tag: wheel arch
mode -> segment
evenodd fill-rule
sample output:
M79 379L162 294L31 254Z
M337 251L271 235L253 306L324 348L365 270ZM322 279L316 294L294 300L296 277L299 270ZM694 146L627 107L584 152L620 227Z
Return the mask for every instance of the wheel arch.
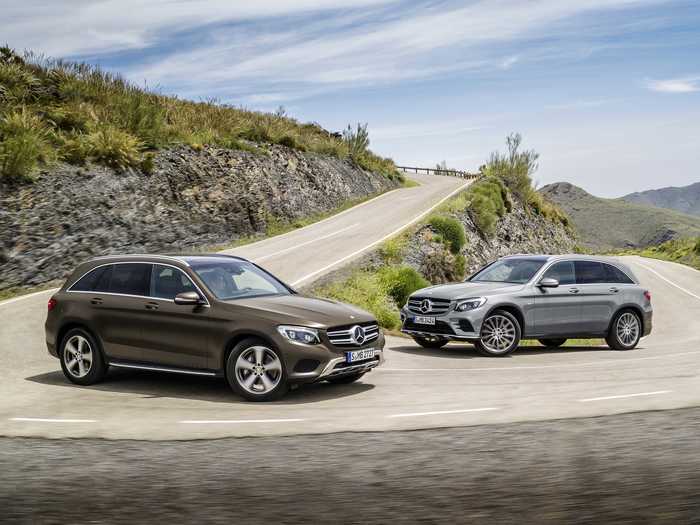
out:
M56 344L56 352L60 357L61 348L60 346L63 339L68 332L73 329L81 329L89 333L97 343L99 351L104 355L103 345L101 340L95 331L86 323L76 320L68 320L62 324L57 332L55 344Z
M502 304L498 304L491 307L484 316L482 322L490 315L497 310L505 311L509 313L515 317L520 326L521 336L523 338L525 331L525 317L521 309L517 305L510 303L506 303Z
M251 337L260 339L264 341L276 350L279 350L278 345L276 345L269 335L255 330L242 330L237 332L232 333L226 341L222 355L222 360L220 365L225 375L226 369L226 364L230 354L237 344L246 339ZM283 358L282 362L286 364Z
M611 317L607 328L606 335L610 333L613 323L620 313L625 310L630 310L634 311L637 315L640 323L641 334L644 334L645 324L644 317L644 313L642 309L637 305L633 303L629 303L619 306L615 311Z

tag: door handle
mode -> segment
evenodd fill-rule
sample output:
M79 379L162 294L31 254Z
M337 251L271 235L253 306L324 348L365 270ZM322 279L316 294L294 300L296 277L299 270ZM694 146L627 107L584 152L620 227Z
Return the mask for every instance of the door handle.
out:
M613 287L609 288L609 290L611 293L615 293L619 292L619 289L616 287Z
M577 288L570 288L569 291L571 293L575 293L573 294L579 293L579 289Z
M158 303L154 302L148 302L145 304L145 308L151 310L157 310L159 307Z
M103 299L101 298L93 298L89 301L94 305L99 305L103 303Z

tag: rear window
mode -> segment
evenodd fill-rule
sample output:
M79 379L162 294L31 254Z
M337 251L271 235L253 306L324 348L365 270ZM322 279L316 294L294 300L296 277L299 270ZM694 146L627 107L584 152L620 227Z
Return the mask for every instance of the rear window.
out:
M109 280L111 276L112 265L99 267L89 272L78 280L75 284L70 287L70 291L81 291L104 292L108 291Z
M149 286L151 270L151 264L144 263L114 264L109 284L108 292L128 295L147 296Z

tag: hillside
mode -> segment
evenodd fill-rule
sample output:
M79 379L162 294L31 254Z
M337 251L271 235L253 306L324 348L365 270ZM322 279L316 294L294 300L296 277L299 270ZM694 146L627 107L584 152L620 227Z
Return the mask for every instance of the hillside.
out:
M621 199L632 203L649 205L673 210L687 214L700 216L700 182L682 187L668 187L640 192L632 193L621 198Z
M593 196L582 189L569 183L562 182L548 185L540 189L541 194L559 205L568 214L579 234L583 245L590 249L600 251L646 247L659 244L672 239L687 237L694 237L700 235L700 218L660 208L645 205L629 203L618 199L606 199Z

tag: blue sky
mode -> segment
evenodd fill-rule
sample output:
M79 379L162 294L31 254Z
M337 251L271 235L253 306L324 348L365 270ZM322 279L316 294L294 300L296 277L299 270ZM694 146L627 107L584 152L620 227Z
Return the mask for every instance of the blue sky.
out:
M523 134L525 146L541 152L540 168L535 178L542 184L566 179L600 196L614 196L654 187L689 184L700 179L700 2L651 0L498 0L466 1L352 0L199 0L123 0L1 1L0 38L16 49L29 49L57 57L83 60L122 72L132 81L192 99L215 97L223 102L269 111L282 105L300 121L316 121L335 131L357 121L368 122L373 149L401 164L432 166L442 159L455 168L476 169L512 130Z

